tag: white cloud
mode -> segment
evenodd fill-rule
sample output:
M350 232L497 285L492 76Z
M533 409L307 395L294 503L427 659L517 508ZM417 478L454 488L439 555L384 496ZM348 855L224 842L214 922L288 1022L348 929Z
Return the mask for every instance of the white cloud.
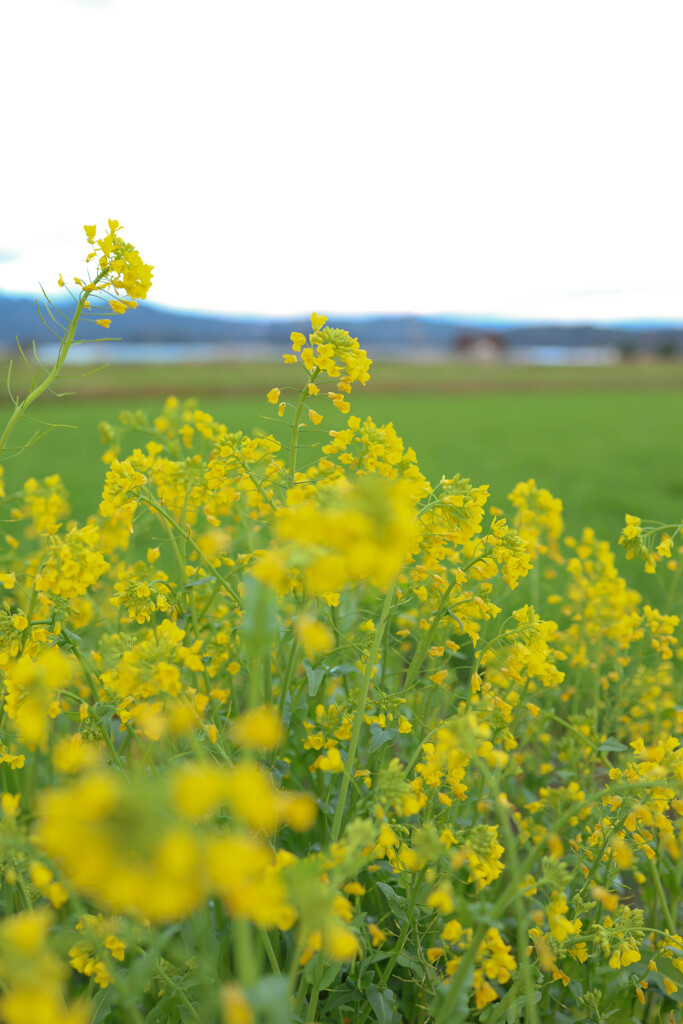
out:
M536 308L540 315L611 316L626 308L640 315L683 315L681 165L678 142L679 48L683 11L677 0L648 3L578 0L570 5L528 2L337 0L194 0L117 0L84 6L72 0L26 0L1 15L9 60L1 70L3 95L16 97L4 113L3 206L0 225L2 248L22 252L22 259L0 266L0 288L27 289L80 269L83 223L116 216L156 270L151 299L183 307L273 313L318 309L342 311L503 312Z

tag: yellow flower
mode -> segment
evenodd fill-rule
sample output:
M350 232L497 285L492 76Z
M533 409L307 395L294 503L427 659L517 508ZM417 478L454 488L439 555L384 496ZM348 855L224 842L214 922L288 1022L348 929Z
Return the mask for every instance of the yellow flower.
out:
M267 399L269 403L273 404L277 404L279 399L280 393L280 389L274 386L267 394Z
M343 888L347 896L361 896L365 894L366 890L365 886L358 882L352 881L353 882L346 883Z
M449 944L453 944L459 942L463 932L463 928L459 921L455 919L451 919L445 926L441 934L442 939Z
M562 858L564 851L564 845L558 834L552 832L548 834L547 840L549 853L552 858L557 859Z
M453 900L451 886L443 884L432 890L426 900L426 905L441 914L447 915L453 912L455 906Z
M29 864L29 872L32 883L52 904L57 909L63 905L68 901L68 893L65 887L59 882L54 881L53 873L41 862L34 860Z
M262 927L270 928L277 927L286 930L291 927L296 919L296 913L287 901L284 886L279 876L274 856L266 846L252 837L227 835L223 833L211 837L209 841L208 858L208 873L210 886L219 896L233 917L249 920Z
M231 729L231 735L234 741L243 746L254 749L269 750L276 748L282 740L284 734L280 717L276 709L270 706L263 706L244 713L234 723Z
M46 941L48 932L54 917L46 907L12 916L5 917L0 926L0 943L17 949L24 953L32 954L37 952Z
M598 885L594 885L591 889L591 894L593 898L600 901L605 909L611 912L615 911L619 904L619 899L617 895L608 891L605 887Z
M25 654L5 672L5 699L4 708L21 741L32 750L46 748L48 735L48 721L61 711L56 703L57 689L68 689L74 666L58 648L52 648L42 652L36 660Z
M569 936L578 934L580 932L582 925L580 920L569 921L565 915L568 911L568 904L563 894L554 892L548 905L547 914L549 927L552 935L558 942L562 942Z
M657 546L656 551L659 556L668 558L671 556L672 548L672 539L666 535Z
M634 860L633 853L629 845L621 838L614 836L611 841L612 852L617 866L622 869L627 869L632 866Z
M223 1024L254 1024L256 1018L247 998L245 991L238 982L228 982L221 988L220 998Z
M354 959L361 951L359 940L355 933L341 924L333 923L327 927L325 935L325 948L329 956L335 961L342 962Z
M6 817L12 819L17 817L19 810L20 794L11 794L5 791L0 797L0 805Z
M329 627L307 615L301 615L296 621L296 634L307 658L314 658L321 654L327 653L333 650L335 645L335 636Z
M322 771L332 773L341 773L344 769L344 765L339 750L335 747L330 747L326 753L317 759L317 765Z
M211 814L215 813L224 801L226 775L217 765L189 763L175 770L171 779L171 799L178 812L188 821L201 821Z

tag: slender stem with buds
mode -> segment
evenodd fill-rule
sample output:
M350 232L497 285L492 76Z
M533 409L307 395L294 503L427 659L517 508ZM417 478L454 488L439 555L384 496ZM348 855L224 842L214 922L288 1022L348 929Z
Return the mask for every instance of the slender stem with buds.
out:
M90 292L84 290L82 293L68 327L61 342L57 359L54 366L41 383L36 385L24 399L16 404L13 412L0 438L0 457L4 451L13 431L18 422L27 410L44 392L50 388L60 373L74 339L77 326ZM93 280L95 285L108 274L108 269L103 271Z

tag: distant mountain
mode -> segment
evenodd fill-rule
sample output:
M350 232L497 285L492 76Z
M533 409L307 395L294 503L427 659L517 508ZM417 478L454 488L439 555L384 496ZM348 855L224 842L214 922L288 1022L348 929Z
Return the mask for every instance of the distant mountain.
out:
M456 349L465 338L469 344L477 336L495 336L500 347L511 348L543 346L594 347L612 346L626 351L638 348L683 353L683 325L646 320L606 325L540 324L482 316L469 318L453 316L377 315L360 317L334 317L334 323L347 329L371 351L378 349L406 351ZM310 332L310 321L304 317L287 319L211 316L175 311L143 303L132 314L112 318L111 328L107 332L93 325L83 324L77 338L110 335L128 345L144 344L263 345L284 347L292 331ZM0 348L15 348L15 337L22 345L55 341L40 321L34 300L0 293ZM73 306L63 305L67 314ZM57 327L45 316L51 327Z
M121 338L125 344L152 343L175 344L181 343L270 344L281 347L286 344L292 331L310 332L310 320L305 317L287 319L207 316L199 314L181 313L144 303L131 314L112 318L111 328L107 331L84 324L76 337L100 336L106 334ZM364 345L401 348L407 347L444 348L452 344L456 335L457 324L415 316L338 317L334 322L362 338ZM35 300L0 294L0 346L14 346L16 336L22 344L55 341L39 320ZM55 330L55 325L45 317L49 325ZM73 307L64 305L66 311Z
M180 313L142 302L135 311L123 316L111 316L112 325L107 331L92 324L83 323L79 328L77 337L108 336L119 338L126 343L175 343L198 342L281 341L289 337L288 331L306 329L306 321L278 322L278 337L274 328L274 321L205 316L200 314ZM35 300L0 294L0 345L14 345L17 337L22 344L29 343L35 338L36 342L55 341L40 321ZM41 301L41 313L49 326L56 330L56 326L46 315ZM61 306L68 314L74 307L70 302ZM100 316L104 317L108 314L103 311Z

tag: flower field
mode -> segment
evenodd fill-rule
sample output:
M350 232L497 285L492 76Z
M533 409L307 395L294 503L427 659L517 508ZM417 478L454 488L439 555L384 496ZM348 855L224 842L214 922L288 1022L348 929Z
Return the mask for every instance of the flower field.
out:
M56 472L0 491L3 507L0 765L0 1020L9 1024L475 1024L682 1021L683 994L682 875L683 764L680 636L680 525L645 522L627 513L619 544L646 579L660 579L662 600L656 608L619 575L613 547L590 528L566 532L561 500L531 478L493 496L485 482L456 475L429 481L394 425L353 409L373 369L359 341L314 313L309 335L292 334L278 380L262 398L273 432L231 429L194 403L170 398L155 412L126 413L100 427L107 473L99 504L80 520L72 519L67 491ZM54 327L62 343L55 368L38 367L0 438L2 457L25 454L11 443L34 403L53 392L80 324L92 321L103 330L147 296L152 271L112 220L105 235L87 225L90 277L75 279L73 318Z

